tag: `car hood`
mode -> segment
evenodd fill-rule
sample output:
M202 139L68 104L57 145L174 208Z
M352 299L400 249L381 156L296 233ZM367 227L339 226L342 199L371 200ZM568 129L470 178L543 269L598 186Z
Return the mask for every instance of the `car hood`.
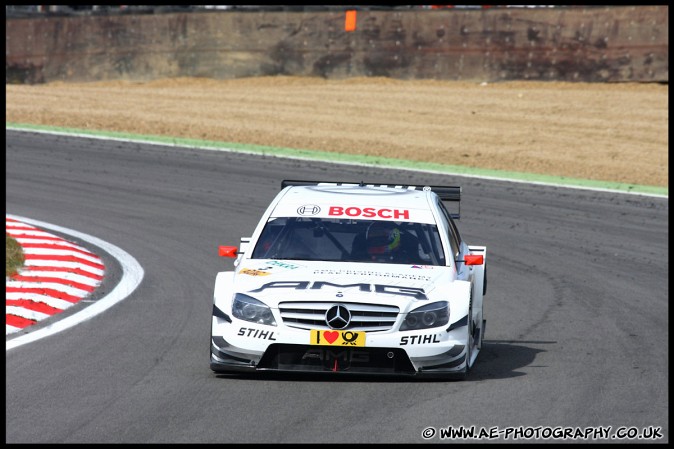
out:
M286 301L325 301L364 302L377 304L396 305L402 308L413 303L447 299L447 286L452 283L452 271L449 267L418 265L404 265L361 263L325 262L274 260L247 260L243 259L235 272L235 290L261 300L272 308L277 308L279 303Z

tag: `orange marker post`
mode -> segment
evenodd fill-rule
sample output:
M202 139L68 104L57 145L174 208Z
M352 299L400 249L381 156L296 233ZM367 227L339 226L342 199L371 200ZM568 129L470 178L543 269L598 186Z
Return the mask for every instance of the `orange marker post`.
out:
M356 10L347 10L346 13L345 22L345 26L344 28L346 32L350 32L355 31L356 27Z

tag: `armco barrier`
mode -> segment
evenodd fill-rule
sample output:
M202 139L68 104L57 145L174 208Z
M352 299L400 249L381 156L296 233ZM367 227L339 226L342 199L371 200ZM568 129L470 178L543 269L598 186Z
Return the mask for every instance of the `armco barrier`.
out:
M254 76L290 75L341 78L360 76L383 76L402 79L427 79L493 81L508 80L550 80L596 82L668 82L668 6L614 6L608 7L369 10L244 12L230 11L172 12L161 14L121 14L74 16L45 15L41 17L6 18L6 81L12 83L37 83L54 81L145 80L175 77L206 77L220 79Z

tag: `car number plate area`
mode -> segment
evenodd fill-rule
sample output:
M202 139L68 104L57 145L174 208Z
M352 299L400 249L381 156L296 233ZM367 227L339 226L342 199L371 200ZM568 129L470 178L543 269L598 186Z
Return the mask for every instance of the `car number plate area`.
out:
M322 330L311 330L310 341L310 345L349 347L361 347L365 346L366 332L358 331Z

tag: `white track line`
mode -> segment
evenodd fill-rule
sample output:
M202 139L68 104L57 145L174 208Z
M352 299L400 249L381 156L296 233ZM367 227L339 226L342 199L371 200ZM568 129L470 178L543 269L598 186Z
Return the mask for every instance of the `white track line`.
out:
M34 302L40 302L52 307L62 310L65 310L73 305L71 302L64 300L48 295L37 293L13 292L6 292L6 300L19 300L23 299L30 300Z
M101 276L104 275L104 270L99 269L88 265L76 262L71 262L59 261L58 264L59 268L66 268L81 269L90 273ZM26 260L23 266L40 267L49 267L54 265L54 261L48 260Z
M47 318L50 318L52 315L47 314L27 309L22 307L10 306L6 306L6 313L24 318L31 320L40 321Z
M65 284L50 282L40 282L18 281L13 281L11 280L6 282L6 286L9 287L25 289L35 288L55 290L66 294L72 296L83 298L89 294L89 291L70 286Z
M102 264L100 258L94 255L88 255L78 251L70 250L59 249L39 248L23 248L23 253L27 255L37 255L60 256L72 256L77 258L83 260L91 262L98 264Z
M86 276L73 273L66 271L51 271L29 270L22 270L20 274L25 278L29 278L33 277L38 278L49 278L53 277L68 281L76 282L82 284L93 287L97 287L100 283L100 281Z
M61 241L49 240L37 238L29 238L17 237L13 236L15 240L22 245L27 244L34 244L58 246L67 246L73 248L79 248L79 246L73 243L69 242L65 240Z

